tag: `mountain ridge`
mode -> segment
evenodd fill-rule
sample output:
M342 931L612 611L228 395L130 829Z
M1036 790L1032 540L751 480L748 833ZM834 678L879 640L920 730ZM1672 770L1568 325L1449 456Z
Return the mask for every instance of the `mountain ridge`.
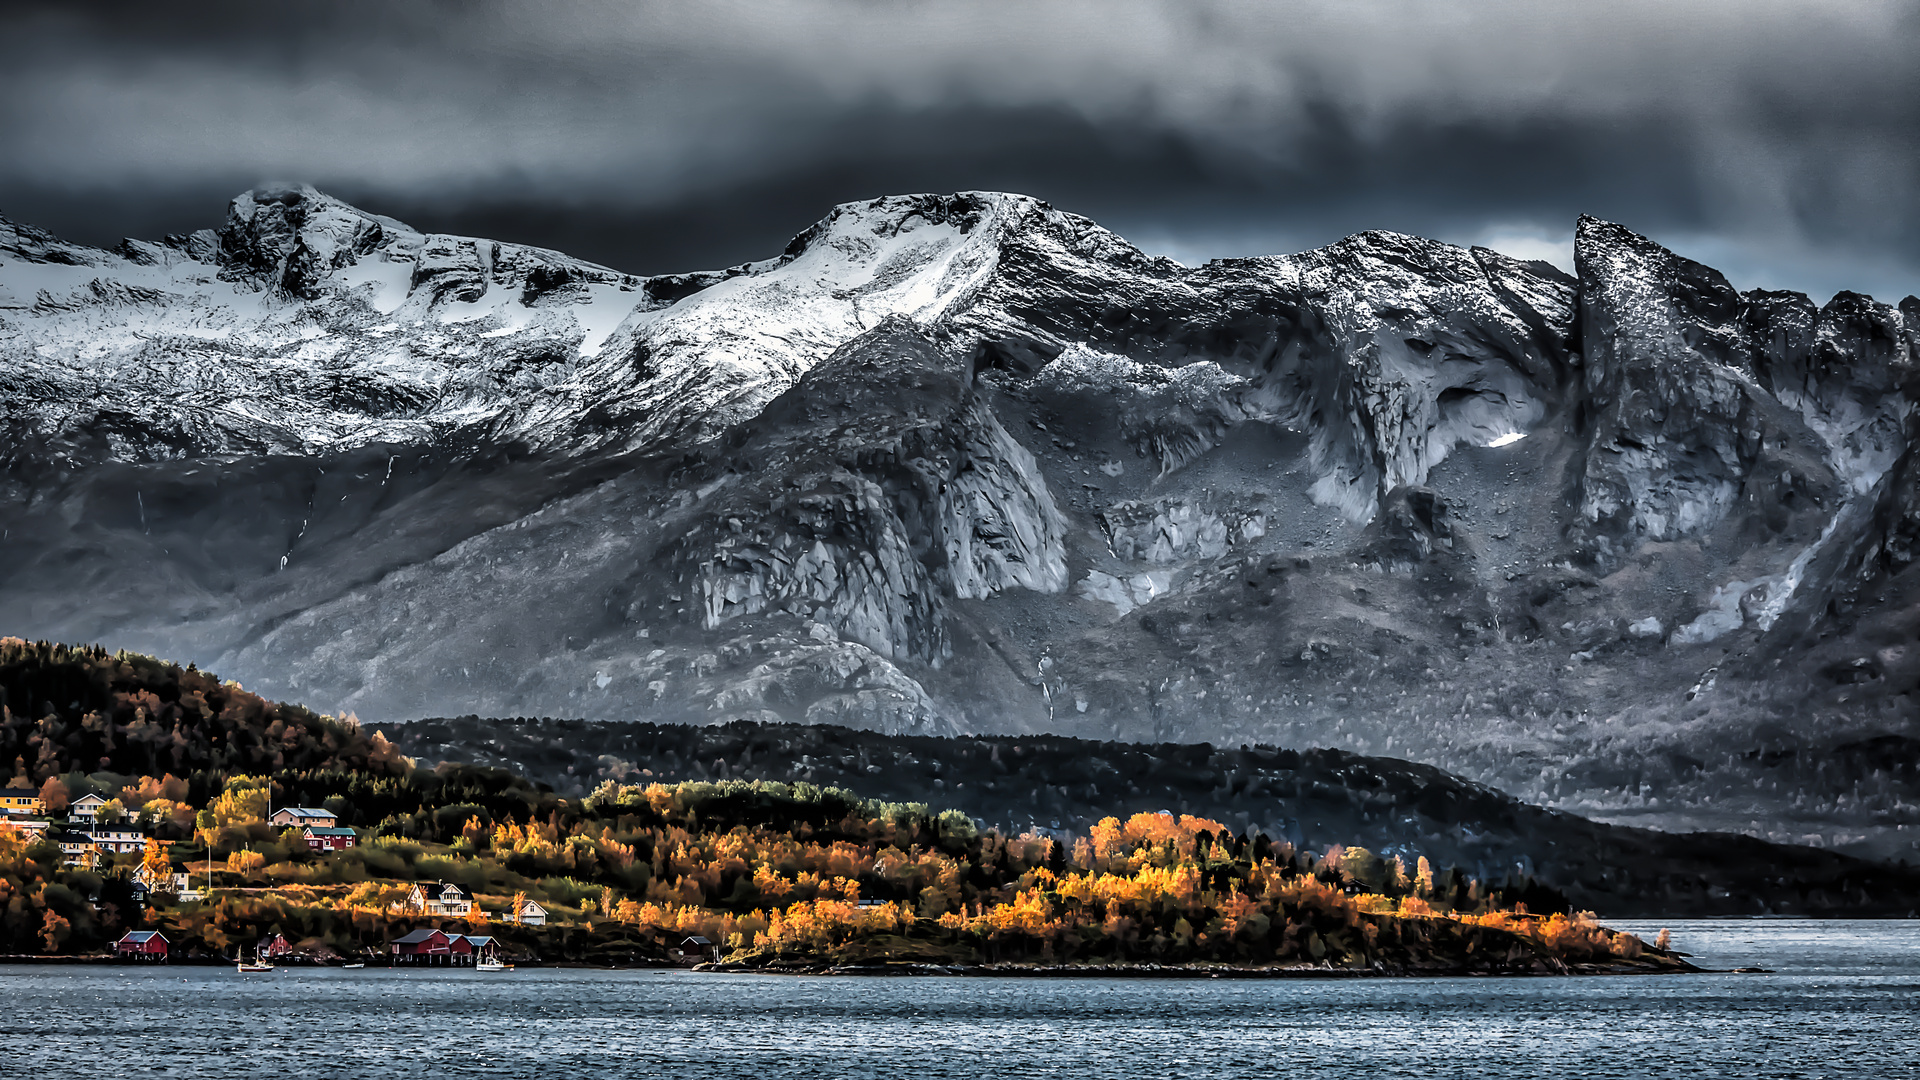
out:
M280 692L377 717L563 711L607 719L814 721L899 731L1331 745L1428 761L1532 800L1609 819L1911 852L1920 812L1903 762L1787 778L1769 765L1858 745L1910 746L1920 665L1912 554L1920 513L1911 446L1920 303L1749 291L1618 226L1584 217L1576 230L1576 273L1399 234L1364 233L1316 251L1182 267L1022 195L900 196L841 206L774 258L721 271L638 279L531 248L425 236L297 186L241 195L224 230L102 256L0 225L0 350L8 399L1 614L17 632L195 655Z

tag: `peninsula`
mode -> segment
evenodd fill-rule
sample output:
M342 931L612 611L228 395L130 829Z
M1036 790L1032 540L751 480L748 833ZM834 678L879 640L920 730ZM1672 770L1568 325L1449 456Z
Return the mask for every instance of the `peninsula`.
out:
M843 788L763 780L602 783L585 798L565 798L504 769L445 763L426 769L356 723L261 698L228 681L137 654L0 639L0 748L14 763L0 845L0 933L6 953L82 956L110 949L143 961L275 954L305 959L454 964L495 956L604 964L698 963L751 970L1217 973L1544 973L1685 971L1690 967L1664 947L1601 926L1542 883L1518 875L1490 884L1454 870L1340 845L1315 853L1197 816L1155 811L1101 819L1085 832L982 830L962 812L864 799Z

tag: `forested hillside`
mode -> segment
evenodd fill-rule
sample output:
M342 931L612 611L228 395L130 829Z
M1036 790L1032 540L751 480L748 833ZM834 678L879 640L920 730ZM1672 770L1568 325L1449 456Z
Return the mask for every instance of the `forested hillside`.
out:
M129 652L110 653L102 648L0 638L0 762L11 758L13 778L38 784L65 773L102 771L131 775L270 772L335 768L390 776L408 767L383 736L363 733L355 723L317 714L302 706L271 701L196 669Z
M157 928L186 955L224 956L252 939L281 934L311 955L384 955L387 943L415 926L494 936L525 955L604 962L657 961L689 934L720 943L734 964L798 968L875 964L1221 964L1253 970L1309 967L1397 971L1561 972L1684 968L1665 952L1570 912L1564 896L1519 872L1488 881L1463 871L1336 844L1318 852L1204 817L1166 812L1103 817L1082 831L982 831L970 815L913 801L883 802L806 781L599 783L585 797L561 795L501 768L450 762L426 769L356 723L265 700L205 673L132 654L6 639L0 643L0 722L16 758L13 789L36 790L54 815L83 792L106 800L97 812L148 833L147 849L75 861L51 833L0 832L0 947L10 952L78 953L101 948L128 928ZM349 828L354 846L322 851L266 821L271 806L323 807ZM456 885L476 906L453 914L408 906L412 882ZM133 874L144 869L152 882L204 875L205 889L136 891ZM520 918L531 899L545 911L537 928Z

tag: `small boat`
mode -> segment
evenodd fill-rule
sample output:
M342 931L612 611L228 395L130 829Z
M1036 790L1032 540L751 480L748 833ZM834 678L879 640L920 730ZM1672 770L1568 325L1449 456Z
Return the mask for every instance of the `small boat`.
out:
M362 969L366 966L364 962L354 962L341 965L343 970L353 970Z
M255 973L272 972L275 968L269 963L258 961L250 963L242 960L237 963L237 972L242 973Z
M513 970L513 966L494 959L479 960L475 965L475 970L481 972L499 972Z

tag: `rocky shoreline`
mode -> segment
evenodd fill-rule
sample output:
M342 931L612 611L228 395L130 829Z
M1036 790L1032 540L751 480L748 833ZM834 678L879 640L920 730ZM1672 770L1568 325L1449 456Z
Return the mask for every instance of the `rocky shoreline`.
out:
M1325 965L1117 964L1051 964L995 963L980 964L771 962L766 963L729 961L696 965L692 971L745 974L888 977L948 976L1018 978L1078 978L1373 979L1433 977L1524 977L1696 974L1711 973L1673 955L1647 955L1637 959L1605 963L1554 964L1543 961L1527 964L1374 966L1366 967L1333 967Z
M888 963L764 963L725 961L684 968L669 964L636 964L613 967L575 962L517 961L522 966L547 969L686 970L703 973L817 976L892 977L950 976L1012 978L1265 979L1304 979L1329 980L1437 977L1521 977L1704 974L1715 971L1694 966L1677 956L1646 956L1636 960L1604 964L1582 963L1554 966L1549 964L1466 966L1459 965L1342 967L1322 965L1120 964L1025 964L1021 963L941 964L914 962ZM18 954L0 956L0 965L63 965L96 966L126 962L109 954L69 956ZM222 958L188 958L169 962L169 966L228 967L233 961ZM336 964L289 963L280 966L307 968L340 967ZM1764 973L1765 969L1741 968L1731 973Z

